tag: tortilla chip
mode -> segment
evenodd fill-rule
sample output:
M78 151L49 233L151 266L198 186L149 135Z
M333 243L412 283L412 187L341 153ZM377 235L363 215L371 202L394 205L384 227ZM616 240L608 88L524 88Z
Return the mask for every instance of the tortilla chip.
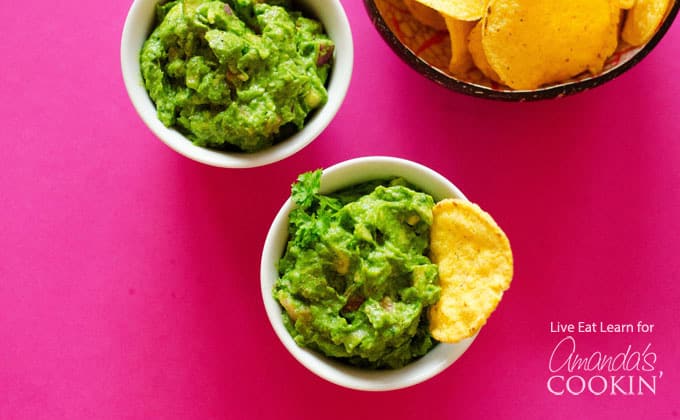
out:
M474 65L472 57L468 48L467 38L474 25L474 22L458 20L445 16L445 22L449 32L451 47L451 59L449 65L449 71L455 76L461 78L466 76L468 72L472 69Z
M671 0L637 0L634 5L628 12L621 35L622 39L629 44L633 46L641 46L647 43L654 35L663 21L671 3Z
M543 85L568 79L588 70L596 72L602 69L607 58L606 53L609 49L612 27L614 23L610 0L495 0L489 4L489 12L483 20L482 41L484 52L491 67L505 84L515 89L535 89Z
M402 0L414 18L423 24L437 30L446 30L447 27L443 17L439 12L422 4L415 0Z
M430 331L433 337L442 342L454 343L476 334L496 308L504 292L509 288L513 274L513 259L509 241L504 233L491 217L476 205L460 199L448 199L437 203L433 209L433 222L430 235L431 259L439 268L439 279L441 290L441 298L429 309Z
M623 12L622 10L616 1L611 1L610 7L611 17L611 23L607 34L604 39L604 46L602 54L606 59L615 53L619 44L619 37L621 25L621 20ZM605 62L602 62L601 65L592 67L589 69L592 74L599 74L603 69Z
M636 1L637 0L614 0L614 3L617 3L619 8L621 9L625 9L627 10L633 7Z
M485 0L416 0L420 3L439 12L444 15L455 19L469 21L474 21L482 18L485 10L486 2Z
M489 79L502 84L502 82L499 77L489 64L483 49L482 42L482 21L479 21L471 31L468 36L468 48L475 66Z

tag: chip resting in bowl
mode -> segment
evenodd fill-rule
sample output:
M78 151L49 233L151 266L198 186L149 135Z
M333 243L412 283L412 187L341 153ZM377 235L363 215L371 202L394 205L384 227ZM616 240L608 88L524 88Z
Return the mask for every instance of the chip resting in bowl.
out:
M629 4L628 18L625 23L622 30L622 39L626 42L634 46L639 46L644 44L650 40L663 21L670 9L671 0L637 0Z
M406 6L413 17L425 25L438 30L446 30L447 28L445 23L444 16L434 9L424 5L416 0L404 0L404 5Z
M440 298L429 310L430 332L435 339L442 342L454 343L476 334L496 308L504 293L509 288L513 274L513 258L509 241L504 233L491 216L475 204L459 199L448 199L438 202L433 209L433 219L430 235L430 258L438 267L441 292Z
M461 81L477 82L480 72L491 86L498 85L514 90L533 90L602 73L617 52L642 46L652 38L672 8L673 0L551 0L414 0L440 14L445 18L451 42L451 58L447 71ZM414 15L421 23L433 27ZM418 15L425 15L425 11L419 10Z
M473 21L479 19L483 16L485 6L488 0L416 0L426 6L432 8L449 17L467 21Z
M535 89L543 85L564 80L586 71L596 74L602 70L607 57L613 53L612 44L616 45L617 31L610 30L618 24L618 18L614 20L610 0L552 0L547 2L542 0L496 0L491 3L483 24L482 41L484 51L491 66L505 83L512 88L526 90Z

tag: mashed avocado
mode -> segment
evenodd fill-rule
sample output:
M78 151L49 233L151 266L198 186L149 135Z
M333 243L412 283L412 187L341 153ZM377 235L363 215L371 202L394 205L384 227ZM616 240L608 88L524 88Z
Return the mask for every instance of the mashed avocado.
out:
M434 200L430 195L416 191L400 179L365 183L330 195L320 195L318 191L321 171L302 174L292 188L292 199L296 205L289 217L289 241L284 255L279 262L279 278L274 288L274 295L284 309L284 324L297 343L357 366L372 368L398 368L423 355L436 343L429 334L426 308L439 299L438 269L427 257Z
M140 61L145 87L156 106L159 119L167 126L176 128L199 146L245 151L257 151L302 128L308 115L327 101L327 92L324 86L327 79L334 46L319 22L302 16L301 12L292 10L289 0L229 0L225 1L175 0L160 3L157 7L157 25L143 46Z

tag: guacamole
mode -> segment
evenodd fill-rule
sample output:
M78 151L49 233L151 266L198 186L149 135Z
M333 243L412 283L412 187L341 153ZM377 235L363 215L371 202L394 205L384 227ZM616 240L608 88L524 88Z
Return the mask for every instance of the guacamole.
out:
M285 326L297 343L353 365L368 368L398 368L423 355L436 344L429 332L426 308L439 300L438 269L427 256L434 201L430 195L417 191L402 179L368 182L328 195L318 194L321 171L302 174L292 188L292 199L296 206L289 216L289 239L285 252L278 265L279 278L274 287L274 296L283 308Z
M289 0L231 0L223 1L187 0L162 1L157 6L155 28L142 47L140 58L141 71L146 88L157 109L157 115L164 125L175 128L198 145L213 148L251 152L263 149L302 128L309 114L327 102L325 85L330 69L334 45L325 33L321 23L293 10Z

